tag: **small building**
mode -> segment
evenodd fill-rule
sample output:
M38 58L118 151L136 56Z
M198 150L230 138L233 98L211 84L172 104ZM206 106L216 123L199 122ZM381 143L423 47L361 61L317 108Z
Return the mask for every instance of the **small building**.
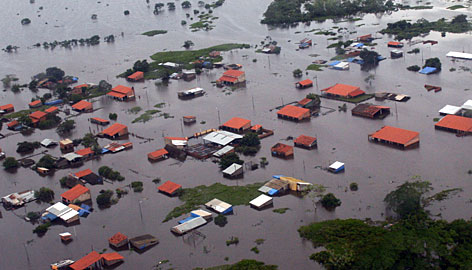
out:
M216 198L210 201L205 204L206 207L211 209L215 211L220 214L228 214L232 212L233 210L233 206Z
M352 115L364 117L374 119L382 119L386 117L390 112L390 107L385 106L381 106L369 104L358 104L356 107L351 110Z
M196 79L196 74L195 70L186 70L182 72L182 79L186 81L191 81L195 79Z
M165 193L166 194L170 196L173 196L177 194L182 188L182 186L171 181L166 181L165 183L158 187L159 192Z
M360 42L371 42L373 39L374 41L374 39L371 34L366 34L368 35L365 35L357 37L357 41Z
M90 189L87 188L82 185L78 184L77 185L65 192L61 194L62 201L69 204L72 203L79 202L83 202L89 200L91 200L91 194Z
M196 87L198 88L188 89L190 90L181 91L177 92L179 98L184 99L188 99L202 96L206 93L205 92L203 88Z
M296 83L295 82L295 86L300 89L308 88L313 86L313 81L309 80L311 79L307 79L305 80L300 81Z
M58 202L53 205L47 208L43 214L42 215L42 219L52 221L58 218L68 224L72 223L78 220L79 220L79 213L75 210L65 205L61 202Z
M389 126L384 126L379 130L374 133L368 136L369 141L378 142L391 145L404 149L411 148L415 146L419 145L419 133L414 131L407 130L395 127Z
M391 41L387 43L387 46L390 47L398 48L402 48L404 44L401 42Z
M446 116L442 118L439 122L435 124L435 128L457 133L457 134L466 135L472 134L472 118L454 115L446 115Z
M437 68L433 67L425 67L418 72L421 74L427 75L432 74L437 72Z
M119 123L115 123L109 127L101 132L100 134L110 139L117 139L124 136L128 135L128 127L125 125Z
M128 237L125 235L119 232L118 232L115 234L110 238L108 240L110 246L117 249L121 248L125 246L128 246Z
M139 250L143 250L153 246L159 243L159 240L155 237L149 234L147 234L139 236L129 239L129 241L132 247Z
M270 180L270 181L266 183L260 188L257 190L265 194L272 196L276 195L280 195L284 193L289 190L289 181L275 178Z
M295 121L300 121L304 119L310 119L310 110L305 108L301 108L296 106L291 105L287 105L281 109L277 112L277 116L280 118Z
M271 152L272 156L274 156L284 158L288 158L293 157L294 153L293 151L293 147L282 143L277 143L271 148Z
M149 153L148 154L148 160L152 162L160 161L168 158L168 152L167 150L163 148L164 149L159 149L153 152Z
M27 203L35 200L34 191L32 190L27 190L25 191L20 192L16 193L13 193L1 198L1 202L2 202L4 207L8 209L14 207L20 207Z
M203 137L203 139L205 143L209 143L221 146L225 146L231 143L236 143L244 137L241 135L226 131L218 130L210 133Z
M29 108L37 108L42 106L43 105L42 101L38 99L39 100L35 100L31 102L27 105L29 105Z
M403 57L403 51L397 49L393 49L395 50L390 51L391 58L394 59Z
M224 176L225 177L230 178L234 178L241 177L243 174L243 166L239 164L235 163L233 163L224 170L222 172Z
M1 114L5 114L9 113L14 112L14 106L11 104L6 104L8 105L4 105L0 106L0 110Z
M194 210L190 212L191 214L191 216L196 217L202 217L207 220L210 220L212 218L212 214L210 212L200 209L196 210Z
M243 71L231 69L226 71L225 71L222 76L218 79L217 83L227 85L234 85L238 84L243 83L246 81L245 74L245 72Z
M63 232L65 233L60 233L59 235L62 242L68 242L72 240L72 234L69 232Z
M144 79L144 73L141 71L137 71L127 77L127 80L133 82L143 81Z
M171 231L179 235L182 235L197 228L206 224L207 220L205 218L198 216L200 217L192 217L187 221L171 228Z
M457 52L451 51L446 54L447 58L448 57L459 59L470 60L472 60L472 54L470 53Z
M87 159L91 158L95 154L91 147L86 148L75 151L75 153L78 155L80 155L84 158L82 159Z
M183 123L187 125L189 125L195 123L196 123L196 116L183 116Z
M182 149L186 147L188 143L188 138L184 137L164 137L164 141L166 145L172 145L178 148L178 149Z
M10 122L7 125L7 127L8 129L17 131L21 129L22 127L22 125L16 120L14 120Z
M345 164L341 162L337 161L333 163L328 167L328 171L335 173L337 173L342 171L346 168L344 166Z
M320 107L320 103L321 103L319 98L317 99L315 99L305 98L297 102L297 105L303 108L309 109L311 111L315 110L318 107Z
M304 135L300 135L299 137L294 140L294 146L303 148L310 149L315 148L317 145L317 138L315 137L308 136Z
M63 139L65 140L60 140L59 145L60 143L60 149L65 152L73 151L74 149L74 145L72 140L68 139Z
M283 180L287 182L290 190L298 192L307 190L309 186L312 186L312 184L308 182L292 177L289 177L281 175L274 175L273 178Z
M228 145L226 146L225 146L219 150L214 153L213 156L217 158L220 158L229 153L235 152L234 151L234 147Z
M97 117L92 117L94 118L90 118L91 123L94 123L95 124L104 126L109 124L111 122L108 120Z
M365 94L365 92L361 90L360 89L359 87L343 84L336 83L335 85L322 90L323 94L327 96L335 97L348 98L352 98Z
M50 147L54 146L58 144L57 142L50 139L46 139L48 138L45 139L40 142L40 143L42 146L47 148Z
M446 105L441 109L439 110L439 114L442 115L458 115L462 109L461 107L450 105Z
M234 117L232 118L226 122L220 127L221 129L236 133L240 133L240 134L245 132L251 128L251 121L243 118L238 117Z
M69 174L69 178L77 180L74 182L75 181L71 181L71 183L77 183L78 181L82 181L83 183L87 183L93 185L101 184L103 183L103 179L98 175L94 173L89 169L85 169L74 174Z
M83 270L94 269L98 269L100 266L101 255L97 252L95 251L90 252L90 253L78 260L74 263L70 265L69 264L70 269L75 270Z
M87 112L93 112L93 104L90 102L83 100L82 100L72 105L72 108L76 111L84 113Z
M61 166L58 164L61 164L61 160L65 160L67 165L67 166L64 167L77 167L83 164L83 160L82 156L75 153L68 153L61 156L61 157L57 162L57 166L58 168L62 168L65 166Z
M55 106L52 106L46 109L45 110L44 112L48 114L56 114L59 110L59 108Z
M80 95L84 95L86 90L91 86L88 84L80 84L82 85L78 85L74 87L73 88L70 92L70 94Z
M337 70L349 70L350 67L349 62L340 61L336 60L338 61L334 61L328 64L328 68L334 69Z
M253 207L257 209L261 209L271 205L273 205L273 198L264 194L261 194L256 198L250 201L249 204Z
M113 253L105 253L101 255L102 259L102 264L108 267L119 263L122 262L123 262L124 258L123 256L116 252L111 252Z
M134 88L127 87L122 85L117 85L119 86L114 87L107 95L112 98L122 101L125 101L130 100L135 98L135 93Z
M468 100L460 107L464 110L471 111L472 109L472 100Z
M31 118L32 122L33 125L36 126L40 123L39 122L46 120L47 116L48 115L44 112L40 111L36 111L32 113L28 116Z
M262 125L257 125L259 124L252 126L250 129L250 131L255 133L259 134L263 132L263 128Z

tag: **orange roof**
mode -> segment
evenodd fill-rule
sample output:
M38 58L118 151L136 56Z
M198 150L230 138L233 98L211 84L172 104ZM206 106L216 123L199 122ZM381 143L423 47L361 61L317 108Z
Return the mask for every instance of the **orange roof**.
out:
M284 153L286 152L293 151L293 147L282 143L278 143L272 147L271 150L271 151L275 152Z
M93 154L94 153L91 148L92 147L87 147L89 148L86 148L75 151L76 154L84 156Z
M313 80L312 82L310 79L305 79L307 80L299 81L298 84L300 84L302 86L308 86L313 84Z
M183 116L183 118L188 119L194 119L197 117L195 116Z
M116 92L110 91L112 92L107 93L107 95L114 97L120 98L121 99L125 97L127 95Z
M31 107L32 107L42 104L42 101L40 100L36 100L29 103L30 108Z
M221 77L220 76L219 81L224 81L233 83L237 81L237 78L232 77L228 76L225 76L225 75Z
M92 117L94 118L90 118L98 122L107 123L110 121L97 117Z
M11 121L11 122L7 124L7 127L11 128L16 126L20 124L19 123L17 120L15 120Z
M111 252L113 253L106 253L101 255L104 260L110 261L119 260L123 260L124 258L123 256L116 252Z
M391 41L387 43L389 44L387 45L391 45L396 46L403 44L401 42Z
M233 117L225 123L222 125L229 128L238 129L240 129L244 127L244 126L249 124L250 126L251 121L246 119L237 117Z
M48 115L44 112L40 111L36 111L34 112L29 115L31 118L40 119Z
M303 106L307 104L312 101L312 100L308 98L305 98L303 99L299 101L298 100L298 104L302 105Z
M262 128L262 125L255 125L251 127L251 130L256 130L256 131Z
M93 104L87 101L83 100L80 101L75 104L71 107L77 110L83 110L89 108L90 108L94 105Z
M124 129L125 129L128 127L124 125L119 123L116 123L106 129L102 131L102 133L109 136L113 136L115 135Z
M283 115L294 118L300 118L309 111L309 109L297 107L292 105L288 105L286 106L277 112L277 114Z
M245 73L244 71L236 70L228 70L223 73L223 76L234 77L236 78L244 74Z
M87 170L80 171L74 174L76 177L80 178L93 173L91 170L92 169L85 169Z
M0 106L0 110L5 110L14 109L14 106L11 104L5 104L7 105Z
M335 84L334 86L321 90L323 91L330 94L337 95L345 97L349 96L354 97L365 93L364 91L360 90L360 88L359 87L343 84Z
M89 84L80 84L82 85L78 85L73 88L76 89L80 89L84 87L88 88L89 86Z
M140 71L138 71L128 76L127 78L130 79L138 80L144 78L144 73Z
M168 152L166 149L160 149L158 150L157 150L148 154L148 158L149 158L153 159L158 158L169 153Z
M127 239L127 238L128 237L123 234L119 232L118 232L110 238L108 239L109 243L117 245L115 244L117 244Z
M71 269L76 270L82 270L86 269L91 266L95 263L99 261L101 259L101 255L97 252L96 251L92 251L92 252L88 254L84 257L78 260L74 263L69 266Z
M448 115L444 117L439 121L439 122L435 124L435 126L440 127L456 130L466 132L472 132L472 118L470 118L454 115Z
M419 132L412 131L399 128L390 126L385 126L371 135L374 138L378 139L392 142L400 144L406 144L410 141L414 139L415 137L419 136Z
M165 183L158 187L158 190L165 193L170 194L172 194L179 189L183 187L182 186L171 181L166 181Z
M312 145L317 140L316 137L313 137L304 135L300 135L299 137L294 140L294 143L303 145L308 146Z
M78 198L83 194L87 192L90 192L90 190L84 186L80 184L77 184L77 185L65 192L61 195L62 198L67 200L69 201L73 201Z
M115 87L111 90L114 92L115 92L127 95L128 93L133 91L133 89L132 88L121 85L119 85Z
M46 113L52 113L57 111L60 109L57 107L53 106L45 110Z
M175 140L183 140L187 141L189 139L185 137L164 137L164 139Z

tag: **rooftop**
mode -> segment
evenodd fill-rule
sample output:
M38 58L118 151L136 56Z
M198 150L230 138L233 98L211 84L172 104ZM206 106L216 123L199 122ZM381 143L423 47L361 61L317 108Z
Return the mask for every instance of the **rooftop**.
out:
M112 137L119 133L121 131L127 128L127 126L119 123L116 123L101 132L104 134L109 136L113 136Z
M236 78L244 74L246 72L238 70L234 70L230 69L232 70L228 70L223 73L223 76L233 77L237 77Z
M306 80L299 81L298 84L302 85L300 86L306 86L314 84L312 83L314 82L309 79L304 79Z
M136 72L132 74L127 77L129 79L139 79L143 78L144 74L142 71L136 71Z
M29 115L31 118L40 119L48 115L44 112L40 111L36 111L34 112Z
M83 156L90 155L94 153L94 151L90 148L92 147L87 147L89 148L86 148L75 151L76 154Z
M292 105L287 105L277 112L277 114L279 114L294 118L300 118L309 111L309 109L297 107Z
M165 193L170 194L172 194L179 189L183 187L182 186L171 181L166 181L165 183L158 187L158 190Z
M158 150L157 150L148 154L148 158L149 158L153 159L158 158L169 153L168 152L166 149L160 149Z
M294 140L294 143L303 145L308 146L312 145L317 139L314 137L304 135L300 135L299 137Z
M225 123L224 122L223 126L234 129L240 129L249 124L250 126L251 121L246 119L237 117L233 117Z
M124 258L123 256L116 252L111 252L113 253L106 253L101 255L101 257L105 260L110 261L119 260L123 260Z
M29 103L29 106L36 106L42 104L42 101L38 99L39 100L35 100Z
M345 97L350 96L354 97L365 93L364 91L360 90L360 88L356 86L341 84L338 83L333 86L327 88L320 91L323 91L330 94L337 95Z
M81 171L80 171L74 174L77 178L81 178L85 176L94 173L90 170L92 169L86 169Z
M419 136L419 132L412 131L399 128L390 126L385 126L371 135L374 138L378 139L392 142L400 144L405 144L412 140L416 137Z
M108 239L109 243L117 245L115 244L117 244L127 239L128 239L127 236L119 232L118 232L110 238Z
M445 128L452 129L465 132L472 132L472 118L470 118L454 115L446 115L446 116L442 118L439 122L435 124L436 127L440 127Z
M280 153L284 153L286 152L293 151L293 147L282 143L278 143L272 147L271 150L272 151Z
M95 263L99 261L101 259L101 255L97 252L96 251L92 251L92 252L78 260L74 263L69 266L71 269L76 270L82 270L86 269L91 266Z
M90 190L82 185L78 184L77 185L67 191L62 194L61 195L62 198L67 200L69 201L73 201L80 197L83 194L87 192L90 192Z
M119 85L115 87L111 90L114 92L116 92L127 95L130 91L134 91L133 90L132 88L121 85Z
M72 108L76 109L77 110L83 110L87 108L88 107L94 106L90 102L83 100L82 100L78 102L73 105L72 104Z

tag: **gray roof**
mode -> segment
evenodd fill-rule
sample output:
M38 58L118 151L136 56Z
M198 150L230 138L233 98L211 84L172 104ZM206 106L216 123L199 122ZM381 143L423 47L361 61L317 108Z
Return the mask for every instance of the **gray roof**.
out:
M244 136L230 132L219 130L216 131L212 132L204 137L203 136L203 140L209 142L225 146L235 140L240 139Z
M194 229L203 225L207 223L207 221L202 217L196 217L182 224L172 227L172 231L179 234L183 234Z

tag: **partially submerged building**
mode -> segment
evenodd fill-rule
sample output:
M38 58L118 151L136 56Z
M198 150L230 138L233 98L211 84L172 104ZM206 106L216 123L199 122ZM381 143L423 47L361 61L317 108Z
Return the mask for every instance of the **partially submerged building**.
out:
M336 83L335 85L321 90L323 94L327 97L342 98L346 98L348 99L363 95L365 92L359 88L360 87L349 85Z
M374 142L378 142L398 147L402 149L412 148L419 145L419 132L412 131L390 126L384 126L379 130L369 135L368 134L368 139Z
M97 117L92 117L94 118L90 118L91 123L92 123L105 126L106 125L107 125L111 122L108 120Z
M209 143L221 146L225 146L232 143L236 143L244 137L241 135L226 131L221 130L217 130L210 133L204 136L203 139L205 143Z
M472 118L454 115L447 115L440 120L440 121L435 124L435 128L456 133L459 135L468 135L472 134Z
M119 232L118 232L111 237L108 240L110 246L117 249L121 248L125 246L127 247L128 245L128 237L125 235Z
M46 148L54 146L58 144L56 141L46 138L47 139L44 139L40 142L41 146L46 147Z
M67 204L86 201L91 200L91 194L90 189L80 184L77 184L77 185L65 192L61 194L62 201Z
M166 194L170 196L173 196L179 193L179 192L182 188L182 186L171 181L166 181L165 183L158 187L158 191L162 193Z
M184 99L188 99L196 97L202 96L206 93L205 92L203 88L196 87L198 88L194 88L187 90L177 92L179 98Z
M1 198L1 200L5 208L9 209L10 208L16 207L20 207L27 203L35 200L34 191L32 190L27 190L25 191L20 192L16 193L13 193Z
M206 207L211 209L220 214L228 214L232 212L233 210L232 205L215 198L216 199L214 199L210 201L205 204Z
M35 100L31 102L27 105L29 105L29 108L37 108L42 106L43 104L41 100L39 99L37 100Z
M439 114L442 115L456 115L460 113L462 109L461 107L457 106L449 105L445 105L444 107L439 110Z
M125 125L119 123L115 123L106 129L99 134L110 139L117 139L120 137L122 137L128 135L128 127Z
M251 122L250 120L238 117L233 117L222 125L220 128L227 131L241 134L247 131L251 128Z
M138 250L143 250L153 246L159 243L158 239L155 237L149 234L147 234L139 236L129 239L129 241L132 247Z
M243 71L231 69L226 71L225 71L222 76L217 80L217 84L230 85L235 85L243 83L246 81L245 74L245 72Z
M117 85L119 86L114 87L107 95L112 98L122 101L124 101L131 100L135 98L135 92L133 86L132 88L121 85Z
M308 136L304 135L300 135L299 137L294 140L294 146L295 146L307 149L311 149L316 147L317 145L317 138L315 137Z
M206 224L207 222L208 221L204 218L199 216L197 217L192 217L188 220L185 222L175 226L171 228L171 231L179 235L182 235L197 228Z
M243 166L239 164L235 163L232 164L222 171L224 177L230 178L234 178L241 177L243 174Z
M186 137L164 137L164 141L166 145L172 145L178 148L178 149L182 149L186 147L188 143L188 138Z
M308 109L295 106L291 105L287 105L281 109L277 112L277 116L280 118L295 121L301 121L305 119L309 119L310 117L310 110Z
M38 126L39 122L46 120L47 116L47 113L40 111L36 111L32 113L29 116L32 121L32 125L36 127Z
M89 112L93 112L93 104L90 102L83 100L82 100L72 105L72 108L76 111L84 113Z
M88 254L75 262L73 264L69 265L70 269L75 270L100 269L99 268L101 267L100 262L101 256L98 252L94 251L93 251Z
M220 158L227 154L231 153L235 151L233 146L232 146L226 145L228 146L225 146L219 150L214 153L213 156L217 158Z
M289 183L291 183L287 180L282 179L278 178L273 178L257 190L261 192L267 194L271 196L278 195L280 195L290 190Z
M86 170L83 170L73 174L71 173L68 178L70 178L76 181L71 183L78 183L80 180L83 184L88 183L92 185L101 184L103 183L103 179L98 175L94 173L89 169L84 169Z
M148 160L152 162L160 161L168 158L168 152L167 150L163 148L164 149L159 149L153 152L149 153L148 154Z
M264 194L261 194L256 198L252 200L249 202L250 206L255 208L258 209L262 209L271 205L273 205L273 198Z
M390 115L390 107L377 105L367 104L359 104L351 110L352 115L369 118L374 119L381 119L385 118L389 113Z
M47 208L43 214L42 215L42 219L45 220L53 221L57 219L58 218L65 222L65 223L69 224L79 220L79 212L65 205L61 202L58 202L53 205Z
M73 141L67 138L67 139L60 140L59 144L60 146L61 151L66 152L72 151L74 150L74 146Z
M331 164L328 168L328 171L335 173L338 173L344 170L345 168L345 164L339 161L335 161L335 162Z
M127 77L127 80L133 82L144 81L144 73L141 71L137 71Z
M111 252L113 253L105 253L101 255L102 264L107 267L115 265L121 262L123 262L124 258L123 256L116 252Z
M288 158L293 157L294 153L293 151L293 147L282 143L278 143L272 147L271 148L271 152L272 156L274 156L284 158Z
M292 177L288 177L283 175L273 175L273 178L283 180L287 182L288 184L289 189L293 191L297 191L298 192L307 190L309 186L312 186L312 184L308 182Z
M403 43L401 42L393 41L389 41L387 44L388 47L398 48L402 48L403 47Z
M313 81L309 80L311 79L306 79L301 81L300 81L296 83L295 84L296 87L300 89L308 88L313 86Z

